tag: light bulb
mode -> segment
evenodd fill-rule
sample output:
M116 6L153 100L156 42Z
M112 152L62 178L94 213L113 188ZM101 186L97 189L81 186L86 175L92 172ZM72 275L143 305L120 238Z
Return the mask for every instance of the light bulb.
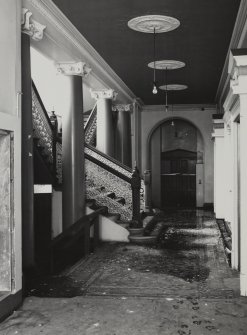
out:
M152 92L153 94L157 94L158 93L156 85L154 84Z
M172 127L174 127L174 121L172 121L171 124Z

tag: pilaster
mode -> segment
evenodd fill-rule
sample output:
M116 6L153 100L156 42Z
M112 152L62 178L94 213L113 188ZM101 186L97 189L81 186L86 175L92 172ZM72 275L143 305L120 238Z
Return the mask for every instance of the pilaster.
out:
M34 197L33 193L34 183L34 175L33 168L34 170L33 155L33 131L32 108L32 95L31 88L32 88L31 73L30 38L36 41L42 40L45 26L32 19L32 13L27 9L23 8L22 11L21 28L22 32L21 41L22 84L22 224L22 237L23 259L23 265L24 269L30 268L35 265L34 225Z
M220 219L224 219L225 215L224 192L225 194L225 181L223 172L225 167L224 164L224 123L221 117L213 120L213 130L212 137L214 141L214 209L216 218Z
M240 104L240 139L239 143L240 149L240 220L240 291L242 296L247 296L247 244L246 245L247 237L247 208L246 204L247 200L247 154L246 150L247 136L247 70L247 49L237 49L231 51L228 71L231 75L231 80L230 84L233 94L239 96Z

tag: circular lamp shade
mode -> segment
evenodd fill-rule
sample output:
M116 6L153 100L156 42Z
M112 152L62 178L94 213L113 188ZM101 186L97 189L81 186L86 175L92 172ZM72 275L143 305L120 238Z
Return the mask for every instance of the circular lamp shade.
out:
M175 91L184 90L188 88L188 86L187 85L175 84L170 84L166 85L163 85L158 88L165 91Z
M156 33L162 33L174 30L175 29L180 25L180 21L175 18L167 16L161 15L144 15L146 16L141 16L134 18L129 21L128 22L128 27L134 30L145 33L154 33L154 28Z
M147 67L154 68L154 62L155 64L155 69L160 70L173 70L181 68L185 66L185 63L180 61L172 60L157 60L159 61L151 62L147 65L149 66Z

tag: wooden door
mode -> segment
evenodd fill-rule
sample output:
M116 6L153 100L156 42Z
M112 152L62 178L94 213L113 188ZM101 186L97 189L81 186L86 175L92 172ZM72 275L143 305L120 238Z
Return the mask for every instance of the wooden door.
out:
M196 153L184 150L174 150L167 152L161 154L161 193L162 207L196 207Z

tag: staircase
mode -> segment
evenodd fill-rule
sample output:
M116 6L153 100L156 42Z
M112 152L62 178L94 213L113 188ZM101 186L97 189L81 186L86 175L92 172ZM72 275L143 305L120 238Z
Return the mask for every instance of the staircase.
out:
M95 149L96 135L97 111L95 106L92 110L84 113L85 143L86 192L86 202L89 210L96 210L103 207L107 209L104 215L111 221L115 223L122 228L128 228L129 222L132 218L132 190L131 186L132 170L111 157L110 157ZM36 174L36 182L45 183L52 183L54 188L61 188L62 182L62 141L53 129L47 113L37 90L33 82L32 94L33 102L34 147L37 165L35 168ZM141 193L141 210L144 206L143 192ZM142 190L144 190L144 184L142 180Z

